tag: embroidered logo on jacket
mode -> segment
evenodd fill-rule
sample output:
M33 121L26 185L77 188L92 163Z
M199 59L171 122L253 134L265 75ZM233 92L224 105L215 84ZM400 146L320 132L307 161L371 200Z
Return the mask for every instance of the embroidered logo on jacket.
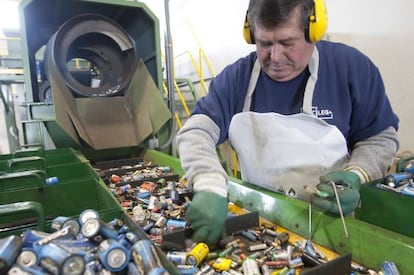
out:
M327 109L325 109L319 110L318 107L312 107L312 114L321 119L327 120L329 119L333 119L333 112L331 110Z

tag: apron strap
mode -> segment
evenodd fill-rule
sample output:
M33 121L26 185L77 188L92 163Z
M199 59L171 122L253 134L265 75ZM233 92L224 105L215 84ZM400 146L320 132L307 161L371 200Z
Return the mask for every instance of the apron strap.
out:
M242 111L245 112L250 111L251 99L252 96L254 92L260 73L261 69L258 59L256 59L256 60L253 67L249 83L247 91L247 94L245 98L243 109Z
M318 51L315 46L310 60L308 66L310 74L305 89L302 108L302 112L313 115L312 108L312 102L314 90L317 80L318 71L319 63L319 55ZM242 112L250 111L251 99L253 94L260 74L261 68L258 59L256 59L252 71L244 103Z
M313 114L312 109L312 102L314 91L318 76L319 60L319 55L318 51L316 47L315 47L308 65L308 70L309 68L310 75L307 82L304 94L302 110L302 112L312 115Z

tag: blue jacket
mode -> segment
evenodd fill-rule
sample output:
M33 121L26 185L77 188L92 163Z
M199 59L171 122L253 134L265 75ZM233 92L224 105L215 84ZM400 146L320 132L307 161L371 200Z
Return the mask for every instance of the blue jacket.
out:
M378 69L368 57L355 48L339 43L324 41L316 43L319 53L319 62L318 80L315 87L312 105L313 113L330 124L336 125L343 134L348 144L348 148L351 152L354 143L377 134L391 126L397 130L399 119L393 111L385 91L383 80ZM220 137L219 144L227 139L229 126L232 116L242 110L253 66L256 59L256 51L246 56L229 65L211 81L208 94L197 102L192 114L206 114L215 122L220 129ZM261 112L274 112L287 115L300 112L303 100L303 93L309 73L307 70L291 81L283 82L278 82L271 79L262 71L260 74L252 100L250 111Z

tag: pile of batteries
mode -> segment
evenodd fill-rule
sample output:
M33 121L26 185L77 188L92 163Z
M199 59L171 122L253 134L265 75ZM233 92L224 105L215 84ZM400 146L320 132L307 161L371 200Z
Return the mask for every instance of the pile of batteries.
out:
M106 181L109 188L130 216L148 235L152 243L164 251L168 260L174 264L180 274L294 274L300 270L324 264L327 260L325 256L313 246L311 241L305 240L291 243L289 234L285 232L277 232L274 224L259 225L259 217L252 224L252 218L237 221L236 229L226 230L227 234L215 247L209 247L204 243L194 243L190 240L192 231L190 225L185 218L185 211L191 202L192 194L183 179L171 180L171 176L169 167L144 167L138 169L128 170L125 174L120 173L120 169L112 168L100 172L106 174ZM138 184L133 181L124 180L143 170L150 171L158 171L153 180L147 178ZM359 272L368 272L364 267L358 267ZM229 212L229 217L236 216ZM131 169L124 166L122 169Z
M169 272L164 268L153 244L149 239L141 239L120 220L116 219L108 223L103 222L95 210L87 209L80 214L78 219L60 216L53 219L51 227L53 232L47 233L31 229L24 231L20 236L12 235L0 240L0 256L1 261L0 274L152 274L169 274Z
M414 196L414 160L410 160L403 163L400 168L400 172L390 174L385 177L384 180L376 184L377 188L388 190L402 194L410 196Z

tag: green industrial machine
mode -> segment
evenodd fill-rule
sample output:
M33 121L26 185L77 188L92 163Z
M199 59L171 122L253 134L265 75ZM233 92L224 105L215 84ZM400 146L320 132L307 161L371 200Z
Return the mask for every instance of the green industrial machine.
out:
M125 152L140 151L139 146L147 147L150 140L157 139L159 145L166 143L171 133L171 127L164 122L168 119L165 109L166 101L162 95L162 83L163 79L159 35L159 23L157 17L141 2L132 1L84 0L25 0L20 3L19 9L21 25L22 54L25 73L27 117L23 121L24 143L29 144L41 144L47 148L73 147L80 150L90 158L103 158L108 155L121 155ZM112 128L117 137L112 139L112 144L108 144L107 134ZM147 104L158 102L154 110L146 110ZM93 95L94 91L107 86L105 93ZM134 119L125 123L130 113L135 113ZM107 129L95 128L98 124L107 125ZM82 88L89 91L85 94L72 92L79 92ZM136 141L125 139L137 135ZM116 83L106 83L107 79L113 79ZM135 59L139 63L135 72ZM93 84L93 80L98 80L99 85ZM127 73L129 78L121 80ZM105 141L103 145L96 141ZM131 72L127 72L131 65ZM45 91L45 84L49 85ZM150 100L144 101L149 96ZM154 89L158 95L154 95Z

